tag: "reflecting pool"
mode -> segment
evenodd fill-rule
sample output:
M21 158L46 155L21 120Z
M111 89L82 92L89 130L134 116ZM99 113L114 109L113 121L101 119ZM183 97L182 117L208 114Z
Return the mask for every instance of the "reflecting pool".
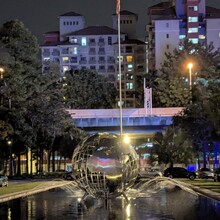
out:
M82 197L83 193L77 188L70 190L66 188L58 188L34 195L0 204L0 220L29 220L34 219L39 220L43 219L48 220L71 220L75 219L90 220L130 220L161 219L166 220L170 219L185 220L197 220L204 219L215 220L220 219L220 202L204 197L183 189L177 186L163 184L155 187L155 183L151 186L142 184L126 192L128 203L124 197L115 198L104 202L103 200L90 197L86 198L84 205L77 200Z

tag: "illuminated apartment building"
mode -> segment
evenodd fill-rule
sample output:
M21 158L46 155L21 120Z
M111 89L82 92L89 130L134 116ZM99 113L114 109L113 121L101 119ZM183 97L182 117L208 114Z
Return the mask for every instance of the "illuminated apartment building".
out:
M119 89L118 56L118 42L117 19L116 15L112 15L113 23L113 28L105 26L93 26L85 27L85 21L84 16L72 12L70 12L59 16L59 31L45 33L44 38L44 43L41 47L42 63L43 72L48 67L50 62L58 63L60 67L60 71L62 75L69 70L76 70L85 68L90 70L95 71L104 76ZM121 73L123 107L127 108L131 108L143 106L143 100L140 100L140 94L137 93L143 86L141 78L146 72L146 44L139 40L135 39L136 34L135 31L136 29L137 15L127 11L121 11L121 32L120 36L121 40L121 54L122 58L121 69Z
M220 9L218 9L206 6L206 0L169 0L171 1L162 2L153 6L148 8L149 22L147 26L148 38L148 47L149 69L160 69L160 64L164 61L165 55L164 57L165 52L172 52L176 48L182 49L179 46L180 42L187 38L190 41L195 44L200 43L207 45L213 43L215 49L218 50L220 47Z

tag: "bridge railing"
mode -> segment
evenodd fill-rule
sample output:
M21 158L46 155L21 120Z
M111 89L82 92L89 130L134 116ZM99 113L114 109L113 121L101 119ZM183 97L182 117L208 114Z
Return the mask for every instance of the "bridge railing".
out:
M177 107L173 108L152 108L152 112L151 114L147 113L146 109L144 108L137 108L127 109L123 109L122 116L123 117L141 117L160 116L173 116L181 112L184 109L181 107ZM72 118L119 118L120 116L120 114L119 109L67 109Z

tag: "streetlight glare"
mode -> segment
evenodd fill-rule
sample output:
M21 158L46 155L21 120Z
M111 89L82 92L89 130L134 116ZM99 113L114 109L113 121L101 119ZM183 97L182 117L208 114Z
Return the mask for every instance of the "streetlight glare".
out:
M0 74L1 72L0 78L3 79L3 75L4 69L2 68L0 68Z
M189 69L192 69L193 65L192 63L189 63L188 66Z
M130 139L126 134L124 137L124 143L128 143L126 144L130 143Z

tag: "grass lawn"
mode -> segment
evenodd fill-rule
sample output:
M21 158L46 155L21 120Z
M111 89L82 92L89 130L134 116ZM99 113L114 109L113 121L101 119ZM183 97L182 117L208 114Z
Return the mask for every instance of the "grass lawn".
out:
M196 179L192 181L187 179L178 179L181 181L192 185L197 186L201 188L208 189L212 191L220 193L220 182L214 182L214 180L210 179Z
M6 195L6 194L18 192L26 190L29 190L34 188L38 186L47 182L48 181L40 181L38 182L25 182L13 184L12 183L11 185L9 181L9 185L8 187L1 187L0 190L0 196L2 195Z

